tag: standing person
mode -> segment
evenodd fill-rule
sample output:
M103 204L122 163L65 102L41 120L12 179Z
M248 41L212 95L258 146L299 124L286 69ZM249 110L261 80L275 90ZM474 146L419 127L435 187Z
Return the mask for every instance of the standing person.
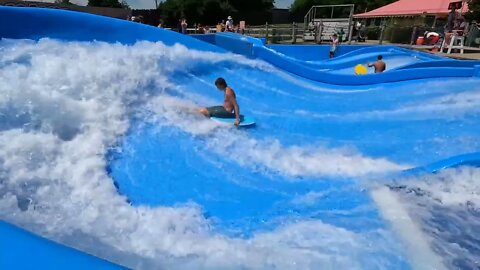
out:
M337 34L333 34L332 38L331 45L329 53L329 57L332 58L334 57L336 52L337 48L339 42Z
M226 20L222 20L220 24L220 28L221 32L225 32L225 26L226 28L225 21Z
M454 6L449 13L448 16L447 23L445 27L446 32L448 33L452 31L453 29L456 17L456 10Z
M233 89L228 86L224 78L219 78L215 81L215 85L219 91L224 92L224 102L223 106L215 106L211 107L203 108L198 111L206 117L231 118L236 118L234 124L238 126L240 123L240 111L239 106L236 100L236 95Z
M378 55L377 60L376 62L372 64L368 63L368 67L374 67L375 73L381 73L386 70L386 63L382 61L383 57L382 55Z
M177 25L177 29L179 33L182 33L182 19L179 19Z
M205 28L200 24L198 24L197 27L197 33L200 34L205 34Z
M344 37L346 33L345 33L343 28L340 28L340 31L338 33L339 39L339 43L342 43L344 41Z
M188 24L186 18L183 18L181 21L181 30L182 34L187 34L187 30Z
M157 27L160 28L164 28L164 23L162 19L159 19L159 23Z
M230 32L234 32L234 22L232 17L230 16L228 16L226 24L226 30Z

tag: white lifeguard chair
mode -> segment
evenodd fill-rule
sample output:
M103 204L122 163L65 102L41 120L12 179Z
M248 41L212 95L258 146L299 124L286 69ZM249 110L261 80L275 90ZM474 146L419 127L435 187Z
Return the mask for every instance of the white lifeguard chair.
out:
M451 33L447 34L442 44L441 50L439 51L444 52L445 47L447 50L447 54L451 54L452 50L455 49L459 49L461 54L464 54L464 46L465 38L464 36L454 32L455 33Z

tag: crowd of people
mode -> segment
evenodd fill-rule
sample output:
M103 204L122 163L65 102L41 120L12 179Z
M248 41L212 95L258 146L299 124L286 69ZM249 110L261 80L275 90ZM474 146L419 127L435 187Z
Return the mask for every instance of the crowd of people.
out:
M243 33L244 29L241 24L235 25L234 21L232 16L228 16L226 20L223 20L216 25L215 30L217 32L228 32ZM188 34L188 23L186 18L182 17L180 20L179 18L176 28L172 29L184 34ZM193 27L195 27L195 33L200 34L207 34L213 32L211 27L207 25L197 24ZM158 25L159 28L165 28L165 24L163 20L164 19L160 19ZM133 17L137 22L141 22L138 17Z

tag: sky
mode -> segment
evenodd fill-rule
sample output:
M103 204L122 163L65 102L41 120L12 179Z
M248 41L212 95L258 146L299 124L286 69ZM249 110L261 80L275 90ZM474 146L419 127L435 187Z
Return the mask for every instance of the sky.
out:
M290 6L294 1L295 0L275 0L275 6L278 8L289 8Z
M126 0L130 7L136 9L148 9L155 8L155 0ZM278 8L288 8L292 4L294 0L275 0L275 6ZM77 4L82 5L86 5L88 1L89 0L71 0L71 2ZM46 0L46 2L54 2L54 0ZM161 0L158 1L161 2Z

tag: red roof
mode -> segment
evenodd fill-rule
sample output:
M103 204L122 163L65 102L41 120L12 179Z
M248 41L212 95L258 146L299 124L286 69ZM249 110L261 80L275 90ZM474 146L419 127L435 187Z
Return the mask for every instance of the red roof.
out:
M457 2L460 0L401 0L368 12L354 15L354 17L366 18L371 17L377 17L400 16L418 15L425 14L446 14L449 12L448 7L451 2Z

